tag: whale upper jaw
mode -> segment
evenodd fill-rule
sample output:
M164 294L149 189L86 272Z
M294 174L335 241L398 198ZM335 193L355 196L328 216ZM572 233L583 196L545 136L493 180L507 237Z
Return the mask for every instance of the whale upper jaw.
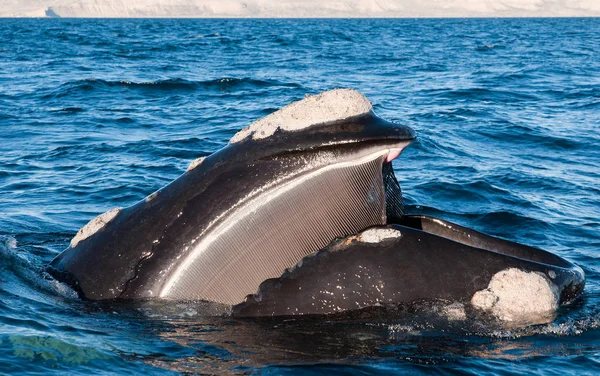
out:
M332 121L325 123L312 125L298 130L288 130L281 128L277 128L267 137L255 139L249 136L229 144L224 150L231 149L236 151L242 149L247 150L244 155L252 154L257 159L277 156L288 153L306 152L320 148L330 149L352 147L359 149L366 145L379 144L388 149L402 149L413 141L416 137L415 131L408 126L387 121L377 116L372 110L363 114L345 119Z

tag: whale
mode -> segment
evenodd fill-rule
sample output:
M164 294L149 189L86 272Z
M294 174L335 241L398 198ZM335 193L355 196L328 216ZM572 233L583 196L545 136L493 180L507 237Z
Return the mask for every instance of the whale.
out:
M186 171L173 182L129 207L112 209L91 220L77 232L67 248L49 263L48 273L73 287L82 298L92 300L125 300L204 301L230 306L232 316L240 318L309 315L332 315L383 306L394 306L427 300L452 302L503 321L526 321L549 316L563 304L570 304L582 295L586 275L580 267L560 257L540 249L489 236L439 218L405 213L401 190L391 164L417 136L410 126L387 121L377 116L368 98L353 89L335 89L301 99L254 122L234 135L226 146L206 157L193 160Z
M129 207L112 209L100 215L81 228L68 247L49 264L48 272L59 280L68 283L84 298L92 300L127 299L203 300L226 304L238 304L245 296L254 292L262 281L278 276L305 256L324 247L336 238L350 235L373 225L382 225L402 215L401 192L390 164L415 137L415 133L409 126L387 122L375 115L369 99L353 89L336 89L302 99L258 120L234 135L226 146L207 157L193 161L186 172L171 183Z

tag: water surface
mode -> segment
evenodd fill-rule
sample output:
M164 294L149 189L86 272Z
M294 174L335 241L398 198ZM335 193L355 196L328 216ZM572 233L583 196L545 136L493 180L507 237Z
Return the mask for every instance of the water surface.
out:
M165 374L183 371L194 373L439 373L502 374L506 373L593 374L600 373L600 131L600 19L338 20L0 20L0 373L130 373ZM43 267L66 246L76 231L95 215L114 207L131 205L183 173L190 160L219 150L238 129L304 95L338 87L351 87L366 93L380 117L412 126L420 136L394 164L410 212L434 215L496 236L549 250L582 266L588 281L583 299L561 310L553 323L514 328L445 321L417 308L384 320L369 318L240 321L224 317L206 318L203 305L107 305L79 300L69 288L46 275Z

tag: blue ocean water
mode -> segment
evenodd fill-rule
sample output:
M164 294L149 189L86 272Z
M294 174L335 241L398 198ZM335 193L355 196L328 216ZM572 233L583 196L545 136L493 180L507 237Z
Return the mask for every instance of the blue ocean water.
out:
M328 20L112 20L0 19L0 373L38 374L59 373L81 374L258 373L331 373L370 374L380 373L493 374L527 373L584 375L600 374L600 19ZM76 231L95 215L114 207L131 205L183 173L189 161L220 149L238 129L294 100L335 87L351 87L366 93L380 117L413 126L419 137L393 164L410 212L434 215L492 235L552 251L582 266L588 279L583 299L562 309L553 323L517 328L467 327L405 317L395 321L333 320L243 321L220 317L204 317L201 305L109 305L83 301L44 272L44 266L65 247Z

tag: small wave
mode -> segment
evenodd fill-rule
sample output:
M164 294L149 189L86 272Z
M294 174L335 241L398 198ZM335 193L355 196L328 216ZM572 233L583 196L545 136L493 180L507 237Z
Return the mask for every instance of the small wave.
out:
M6 236L0 236L0 249L2 249L2 248L6 251L11 251L15 249L16 249L17 244L17 240L13 237L4 235Z
M540 99L532 93L528 93L515 91L495 89L477 87L472 88L451 90L443 93L440 95L453 99L472 99L477 100L500 101L536 101Z
M351 36L343 32L339 31L334 31L333 34L337 36L338 39L350 42L354 41L354 38Z
M1 113L0 111L0 120L12 120L18 117L14 116L16 115L11 114ZM1 94L0 97L2 96Z
M460 202L460 206L464 209L464 205L468 206L470 204L477 208L481 205L487 205L491 203L494 195L503 195L510 194L483 181L474 181L466 183L455 183L443 181L433 181L414 186L414 191L420 191L429 192L433 200L437 201L457 203Z
M221 34L219 33L211 33L209 34L200 34L186 37L188 38L186 39L197 39L212 38L216 38L221 37Z
M131 124L136 123L136 120L133 119L129 117L119 117L121 118L117 118L116 121L118 123L127 124Z
M440 63L427 63L415 68L417 71L426 72L444 72L448 70L448 68L446 64Z
M475 47L476 52L489 52L500 49L506 49L506 45L502 44L488 43L484 43L486 44L481 44Z
M545 221L544 221L511 211L504 211L500 210L483 214L465 214L465 216L473 218L474 223L486 226L487 228L494 229L497 231L503 231L500 229L507 229L502 232L508 233L509 228L522 232L523 231L529 231L536 234L542 234L553 231L554 229L553 225Z
M441 120L456 119L479 118L485 118L489 116L489 112L482 109L472 108L459 107L457 108L446 108L435 111L426 112L419 116L419 118L426 119L436 120L441 119Z
M154 81L136 82L126 80L114 81L99 79L87 79L72 81L63 84L52 93L43 97L45 98L62 97L67 96L80 91L86 92L101 91L109 89L122 89L139 90L162 91L186 91L207 90L228 91L246 89L267 88L274 87L298 88L302 86L295 83L289 83L272 80L262 80L247 78L236 78L224 77L224 78L202 81L193 81L177 78Z
M83 108L79 107L67 107L63 108L54 110L51 110L51 112L62 113L69 114L73 114L82 112L86 111Z
M493 129L486 127L480 127L472 131L500 142L506 142L512 144L516 144L527 145L531 147L537 147L546 150L575 150L587 147L586 141L580 138L572 139L562 136L556 136L542 133L540 130L536 130L525 126L510 125Z
M8 235L0 235L0 266L3 271L2 277L10 281L10 283L3 285L0 291L22 291L22 284L26 285L28 289L28 294L35 294L34 290L40 290L45 294L50 294L64 298L76 299L77 295L69 286L52 278L43 271L43 267L37 264L40 260L35 260L31 252L18 249L16 238Z
M566 99L570 100L587 99L596 99L600 98L600 88L597 86L589 86L581 85L576 88L559 90L555 89L549 89L542 91L540 93L556 98L554 99L562 100Z
M18 268L24 265L29 265L29 260L25 256L25 254L18 252L17 247L17 240L15 237L8 235L0 235L0 265L7 265L13 268Z
M497 184L509 187L513 187L514 190L533 190L537 191L548 190L554 190L569 183L556 177L550 176L545 176L541 179L515 168L501 168L503 169L498 169L487 175L487 179L497 182ZM577 187L566 187L573 189Z
M497 329L490 334L491 336L499 338L515 338L528 337L537 335L565 337L576 336L582 335L586 332L600 328L600 312L595 312L584 317L574 318L568 318L564 321L553 322L545 324L511 329Z

